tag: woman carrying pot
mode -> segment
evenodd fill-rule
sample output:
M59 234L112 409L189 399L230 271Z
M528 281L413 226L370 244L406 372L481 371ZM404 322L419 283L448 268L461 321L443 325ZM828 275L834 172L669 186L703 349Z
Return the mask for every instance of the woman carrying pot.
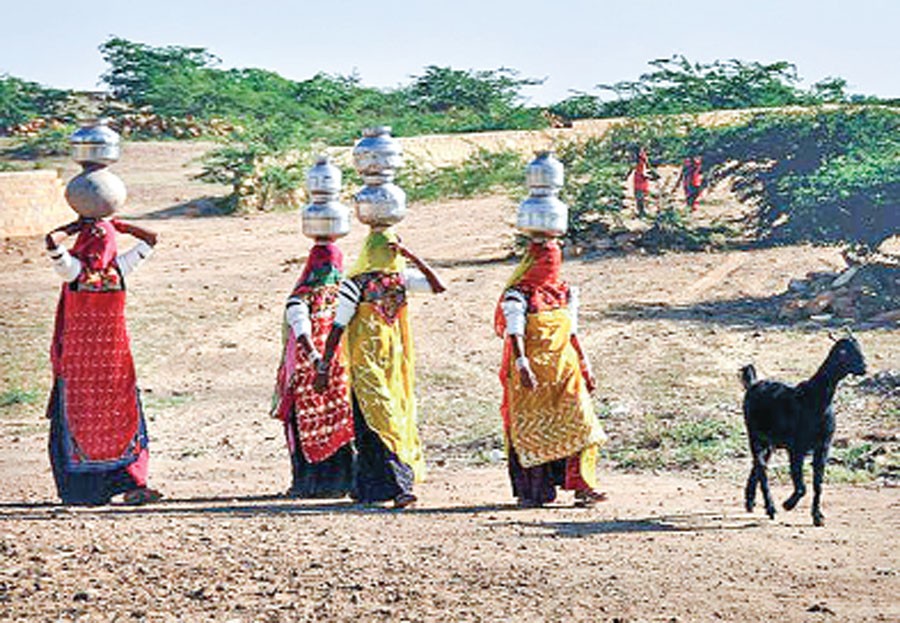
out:
M307 186L313 201L303 211L302 222L303 233L315 241L302 272L286 302L283 327L284 346L273 399L272 414L283 422L292 468L292 484L287 493L290 497L311 498L339 498L349 494L352 484L354 456L353 443L354 431L346 368L339 347L329 371L327 390L323 393L313 391L317 365L334 320L339 285L343 277L343 256L335 241L349 232L349 210L337 201L341 183L341 171L323 157L307 173Z
M417 417L414 393L414 351L408 316L407 294L411 292L442 293L446 288L430 266L401 244L395 233L389 228L372 230L365 240L361 254L339 289L337 310L315 381L317 391L322 392L328 389L338 345L345 336L356 441L357 459L352 497L362 503L392 502L397 509L414 504L413 484L424 480L425 464L417 429ZM414 269L407 268L407 260L414 265Z
M156 234L135 225L111 219L83 217L46 235L46 246L56 272L64 281L57 309L51 352L54 381L47 412L51 423L49 451L58 493L64 504L106 505L116 494L124 493L124 501L130 505L157 501L162 495L147 485L149 456L147 435L125 321L125 280L151 253L157 239ZM136 237L139 243L124 254L117 254L116 231ZM78 235L70 252L60 244L63 238Z
M568 207L555 196L563 182L563 167L549 152L542 152L528 167L526 175L531 195L520 205L516 226L530 238L526 254L508 282L495 310L495 331L504 341L500 378L503 388L501 412L508 450L508 469L514 495L522 507L541 506L556 499L558 487L574 491L576 505L589 506L605 499L605 494L597 490L596 467L599 448L607 439L595 415L590 395L597 384L578 338L578 292L561 279L562 253L557 237L566 232Z

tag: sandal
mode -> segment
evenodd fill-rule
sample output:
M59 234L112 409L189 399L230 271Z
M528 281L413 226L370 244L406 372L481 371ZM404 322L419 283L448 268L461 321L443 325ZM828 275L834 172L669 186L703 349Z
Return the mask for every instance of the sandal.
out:
M137 506L159 501L163 496L163 494L157 490L146 487L143 487L131 490L125 493L123 497L123 500L126 505Z
M410 493L401 493L393 499L393 507L396 509L403 509L408 507L416 503L417 497Z
M605 492L599 492L592 489L584 489L575 492L575 500L574 505L577 507L591 507L596 505L597 503L606 501L609 498Z

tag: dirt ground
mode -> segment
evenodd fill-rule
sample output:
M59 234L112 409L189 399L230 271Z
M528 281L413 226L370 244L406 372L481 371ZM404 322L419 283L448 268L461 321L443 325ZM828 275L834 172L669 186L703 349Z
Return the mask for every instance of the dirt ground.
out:
M412 301L421 428L431 471L416 508L402 511L281 498L291 474L279 423L266 416L279 353L282 304L301 268L310 243L300 235L298 213L192 217L196 210L173 207L220 190L186 179L203 145L128 144L118 172L132 192L128 215L161 234L155 255L129 280L129 328L151 436L151 480L167 497L152 507L65 508L57 505L46 453L44 403L50 380L47 356L58 286L38 239L4 241L0 257L1 394L19 398L0 408L0 620L23 621L716 621L900 621L900 494L891 479L828 482L824 496L825 528L812 528L808 500L773 521L742 511L742 482L750 463L738 450L676 470L667 463L625 471L621 457L649 433L709 419L740 429L738 367L753 360L764 375L797 381L812 373L830 348L826 332L813 326L780 327L764 313L791 278L844 265L836 249L801 246L716 253L630 254L567 260L566 276L582 287L582 339L599 376L598 407L612 440L599 477L611 499L594 509L573 509L570 496L546 509L519 510L512 503L504 466L490 451L501 447L496 372L501 346L490 328L494 304L516 261L510 257L515 206L502 197L413 206L399 229L404 241L438 268L450 286L448 294ZM870 438L897 440L898 405L857 391L856 381L847 381L837 396L839 444L848 447ZM900 334L881 328L859 334L871 372L900 367ZM728 207L728 196L712 194L698 217L713 220ZM341 246L351 261L365 233L358 222ZM779 501L789 494L783 477L773 487Z

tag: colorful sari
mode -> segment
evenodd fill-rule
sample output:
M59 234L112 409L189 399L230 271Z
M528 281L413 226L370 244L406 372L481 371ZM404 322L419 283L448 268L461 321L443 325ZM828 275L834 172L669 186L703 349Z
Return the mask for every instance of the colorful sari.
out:
M569 287L559 279L562 257L558 242L532 242L525 256L507 285L507 290L513 289L522 294L527 303L524 339L525 351L538 385L530 389L523 386L514 364L511 340L507 339L505 318L499 303L495 315L495 330L505 341L500 377L503 388L501 411L508 448L508 465L514 494L523 504L536 505L554 501L557 486L578 491L594 490L596 486L596 463L598 450L606 437L594 413L593 406L584 381L577 352L571 342L571 323L568 311Z
M369 233L357 262L348 275L360 289L360 298L356 312L345 331L347 360L349 364L357 438L358 465L354 496L362 502L386 501L411 492L413 483L423 481L425 474L425 463L417 428L417 416L414 395L414 353L409 324L404 275L405 260L388 245L396 241L396 235L389 231Z
M287 445L291 456L293 481L289 494L299 497L342 497L350 492L352 482L354 429L348 391L348 380L340 349L336 354L327 390L320 394L313 389L316 368L301 351L293 329L285 322L283 326L284 347L273 398L272 414L284 423ZM342 277L343 259L340 249L333 243L318 243L313 246L303 271L288 300L302 301L308 308L311 327L310 339L317 351L321 353L333 323L338 288Z
M56 316L51 353L54 382L47 413L51 422L49 451L58 493L65 504L106 504L114 495L146 486L148 470L148 442L125 320L125 286L116 262L115 228L108 220L84 224L70 253L82 263L82 271L74 282L63 284Z

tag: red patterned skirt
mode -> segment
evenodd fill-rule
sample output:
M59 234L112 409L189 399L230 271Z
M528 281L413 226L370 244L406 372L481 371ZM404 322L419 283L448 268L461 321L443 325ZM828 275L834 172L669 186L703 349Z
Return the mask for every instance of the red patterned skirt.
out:
M299 439L288 438L289 444L294 445L298 441L304 459L311 464L326 460L354 438L353 416L349 400L348 376L339 349L333 361L327 390L320 394L314 390L315 369L300 352L292 331L288 327L284 354L278 374L276 389L276 405L273 415L286 422L294 418ZM321 353L331 325L331 318L313 318L312 342Z
M66 502L105 503L114 494L146 485L148 456L146 431L140 403L124 315L125 291L81 292L64 285L57 316L52 353L55 382L48 411L51 421L51 457L60 497Z

